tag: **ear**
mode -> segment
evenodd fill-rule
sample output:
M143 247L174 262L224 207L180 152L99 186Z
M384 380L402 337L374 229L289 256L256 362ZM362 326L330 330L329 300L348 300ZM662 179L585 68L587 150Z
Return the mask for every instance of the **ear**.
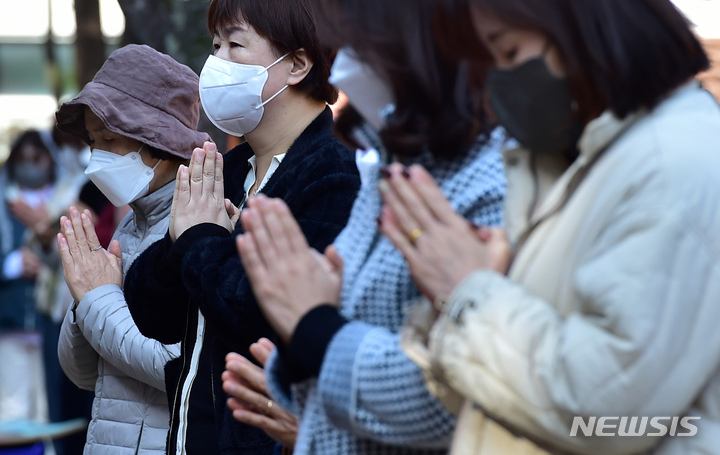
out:
M292 67L288 76L287 84L291 86L299 84L306 77L313 67L314 63L304 48L300 48L292 53L290 57L292 58Z

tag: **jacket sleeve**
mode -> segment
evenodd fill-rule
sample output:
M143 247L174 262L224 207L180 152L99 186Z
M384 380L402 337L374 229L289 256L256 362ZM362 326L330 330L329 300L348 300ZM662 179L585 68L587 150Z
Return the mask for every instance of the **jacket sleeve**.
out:
M436 324L430 342L431 356L449 385L479 405L488 414L520 432L559 447L581 453L625 454L645 451L662 440L656 437L570 437L574 417L611 416L683 416L717 368L720 353L720 333L717 329L717 297L720 293L720 253L711 236L702 233L692 222L675 213L655 209L625 211L610 222L576 268L572 281L579 310L563 317L553 305L502 276L488 271L476 271L453 292L449 307Z
M98 366L99 356L87 340L78 326L75 322L71 309L68 309L62 324L58 344L58 354L59 362L66 376L77 386L82 389L94 391L98 376Z
M76 325L87 341L99 356L127 375L139 381L150 385L165 392L165 383L164 368L166 363L179 355L179 345L166 345L142 335L137 328L129 312L121 289L114 285L105 285L88 292L78 305L76 311Z
M240 225L233 236L219 232L196 243L185 255L183 262L183 280L194 302L197 302L205 318L217 333L217 337L230 349L245 355L248 351L249 345L262 336L270 336L273 332L258 306L235 245L235 236L243 231ZM357 173L353 168L353 172L330 174L316 180L302 179L290 189L284 198L305 235L310 246L321 252L331 244L346 224L360 182ZM196 231L202 226L195 226Z
M182 341L185 329L187 314L189 310L189 294L182 284L180 263L181 259L173 249L173 245L168 233L162 239L154 243L139 255L130 267L124 279L124 293L128 308L141 334L169 345Z

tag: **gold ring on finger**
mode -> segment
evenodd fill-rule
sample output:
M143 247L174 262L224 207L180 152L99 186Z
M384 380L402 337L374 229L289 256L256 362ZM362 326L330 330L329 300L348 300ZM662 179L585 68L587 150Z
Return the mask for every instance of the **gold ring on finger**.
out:
M412 245L413 244L417 241L417 240L423 233L423 232L420 228L416 228L408 235L408 239Z
M274 404L272 400L268 400L266 409L265 410L265 415L269 415L271 411Z

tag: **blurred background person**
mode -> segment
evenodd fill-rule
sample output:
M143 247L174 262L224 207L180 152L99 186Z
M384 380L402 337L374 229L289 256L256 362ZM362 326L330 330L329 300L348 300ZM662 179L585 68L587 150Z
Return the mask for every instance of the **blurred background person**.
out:
M10 154L0 173L0 189L3 199L0 209L0 257L2 265L0 284L0 356L3 360L3 365L0 369L0 422L25 419L41 422L48 420L48 410L42 354L42 337L38 330L36 308L34 295L36 279L43 266L42 261L27 245L34 228L44 219L45 205L52 196L55 177L52 155L42 140L38 131L30 130L20 135L13 143Z

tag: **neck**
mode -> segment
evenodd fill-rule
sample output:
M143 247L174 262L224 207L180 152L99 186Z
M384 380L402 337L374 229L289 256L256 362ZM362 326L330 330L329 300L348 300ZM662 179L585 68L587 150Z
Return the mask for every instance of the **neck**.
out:
M165 160L160 162L154 171L154 177L149 186L148 194L151 194L176 178L177 171L181 163L176 161Z
M290 87L265 106L265 110L262 120L256 129L244 136L257 158L257 170L256 179L258 186L269 169L273 156L287 152L294 142L325 108L325 103L310 99L303 94L295 93Z

